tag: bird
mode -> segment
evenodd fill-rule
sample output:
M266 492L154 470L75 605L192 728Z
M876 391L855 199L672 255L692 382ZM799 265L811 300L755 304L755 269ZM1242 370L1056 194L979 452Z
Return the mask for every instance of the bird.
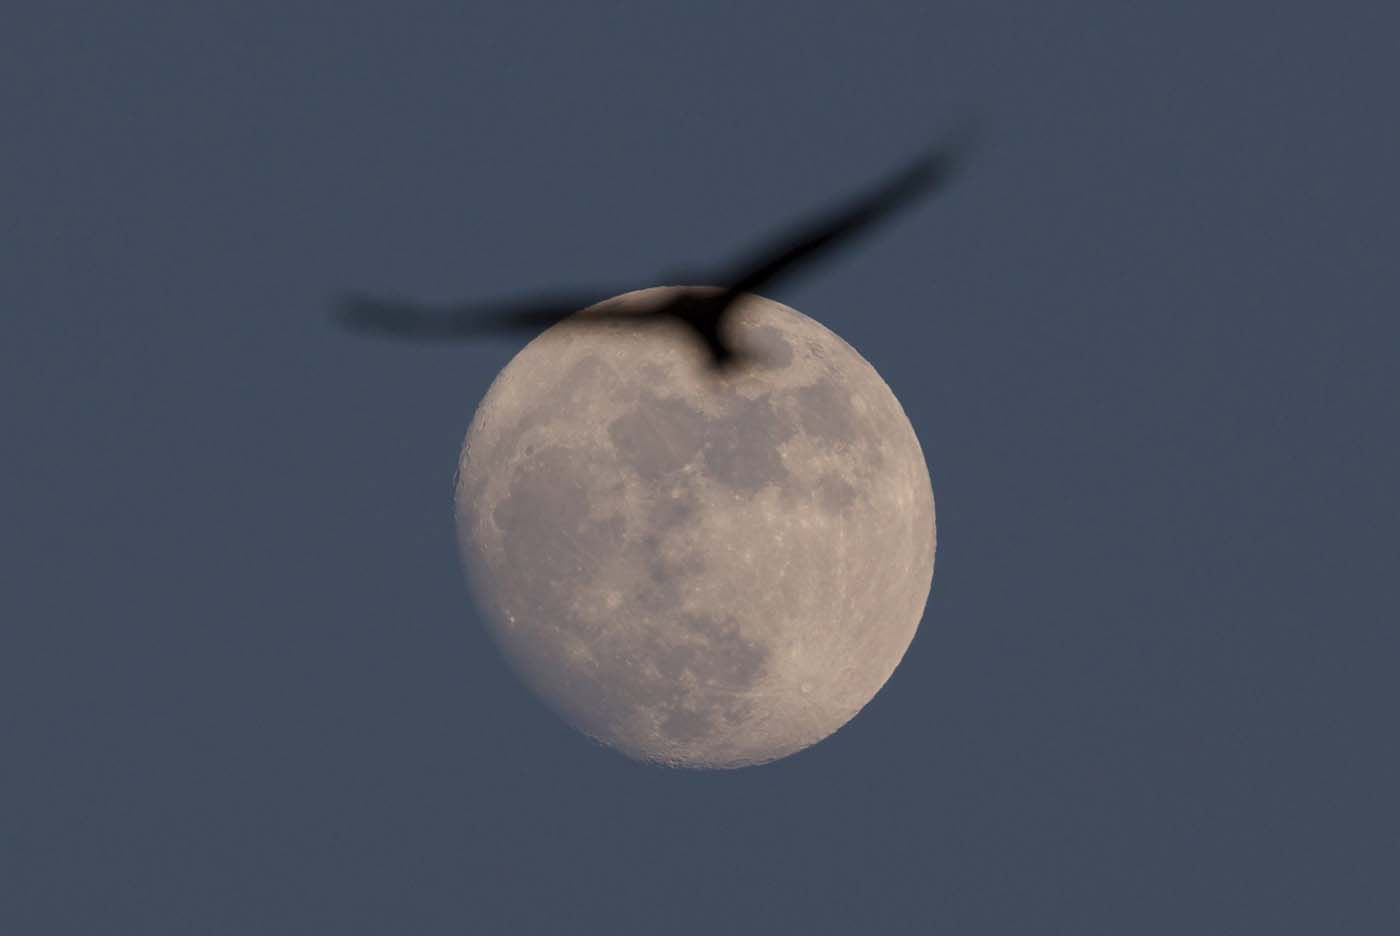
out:
M725 284L719 287L689 287L672 291L669 298L645 310L592 308L587 317L573 320L581 325L624 320L637 323L668 320L681 323L702 345L714 370L730 371L749 357L729 340L727 323L740 298L789 277L838 246L851 241L918 197L944 188L962 166L965 145L957 144L931 149L849 203L796 225L713 280ZM507 301L437 306L355 293L339 301L336 314L342 326L359 332L419 340L469 340L490 334L541 331L622 291L595 290L529 296Z

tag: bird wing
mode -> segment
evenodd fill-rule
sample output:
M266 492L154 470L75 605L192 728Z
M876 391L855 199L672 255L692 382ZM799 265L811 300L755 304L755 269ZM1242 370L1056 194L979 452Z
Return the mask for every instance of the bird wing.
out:
M706 302L703 315L686 314L685 297L641 316L631 309L601 307L590 312L589 321L609 321L671 315L689 322L720 358L727 353L718 325L724 313L742 293L753 292L809 263L828 250L855 237L919 195L944 186L959 165L961 147L946 147L930 152L851 205L808 222L758 253L757 258L737 269L718 298ZM551 294L501 302L436 306L360 294L350 296L337 303L337 317L342 325L353 330L412 339L440 340L469 339L496 333L539 331L616 294L608 290L585 293Z
M960 147L946 147L928 153L893 176L876 189L848 206L816 218L799 227L758 253L755 259L739 268L729 281L727 292L732 297L759 289L811 262L831 248L850 240L916 197L942 187L951 177L961 161Z
M403 300L356 294L337 302L336 317L342 325L352 330L412 339L439 340L470 339L492 334L542 330L610 296L610 291L572 294L552 294L492 303L433 306Z

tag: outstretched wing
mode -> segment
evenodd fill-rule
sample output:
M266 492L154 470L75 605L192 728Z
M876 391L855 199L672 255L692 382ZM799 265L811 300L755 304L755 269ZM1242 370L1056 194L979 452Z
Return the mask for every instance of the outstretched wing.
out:
M870 230L875 224L914 199L943 187L953 175L961 162L961 148L955 146L932 151L899 172L875 190L847 207L819 217L800 227L759 253L756 259L741 267L728 282L727 291L732 296L756 291L810 263L829 250Z
M611 295L607 292L579 294L554 294L495 303L463 304L432 306L402 300L362 295L351 295L337 303L336 317L343 326L358 331L411 339L434 340L468 340L493 334L539 331Z
M766 249L728 278L723 293L696 306L693 299L677 299L665 307L640 313L632 309L600 307L589 313L590 322L676 317L692 326L720 361L733 355L722 340L720 324L725 312L742 293L755 292L863 232L915 197L943 187L960 163L960 147L946 147L927 154L857 202L802 226ZM607 291L586 293L552 294L502 302L432 306L403 300L352 294L337 304L337 317L343 326L359 331L420 340L466 340L499 333L540 331L615 294Z

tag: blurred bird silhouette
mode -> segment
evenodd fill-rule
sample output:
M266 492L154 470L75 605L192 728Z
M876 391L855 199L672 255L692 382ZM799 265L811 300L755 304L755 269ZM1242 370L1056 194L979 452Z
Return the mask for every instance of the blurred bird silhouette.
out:
M726 322L739 297L769 286L815 261L836 246L850 241L916 198L943 188L961 165L961 146L951 146L930 151L851 204L799 225L717 279L726 286L680 289L665 301L645 310L597 308L575 322L582 325L612 321L674 320L684 324L704 346L714 367L723 371L743 362L745 355L728 340ZM411 302L355 294L339 302L337 313L341 324L357 331L411 339L466 340L502 332L537 332L622 291L601 291L540 295L515 300L434 307Z

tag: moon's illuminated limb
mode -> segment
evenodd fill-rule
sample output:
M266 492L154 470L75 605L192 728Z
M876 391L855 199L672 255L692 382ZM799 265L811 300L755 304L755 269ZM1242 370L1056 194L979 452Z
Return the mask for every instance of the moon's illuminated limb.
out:
M747 297L737 317L735 340L762 355L766 365L729 378L713 375L697 346L678 329L617 324L554 327L525 347L500 374L479 407L462 451L456 495L460 542L473 589L506 655L536 692L583 732L634 757L680 766L734 767L774 760L818 742L854 716L887 681L913 638L930 589L935 545L934 501L923 453L902 408L875 370L838 336L799 313L769 300ZM666 294L660 287L608 300L640 308Z

